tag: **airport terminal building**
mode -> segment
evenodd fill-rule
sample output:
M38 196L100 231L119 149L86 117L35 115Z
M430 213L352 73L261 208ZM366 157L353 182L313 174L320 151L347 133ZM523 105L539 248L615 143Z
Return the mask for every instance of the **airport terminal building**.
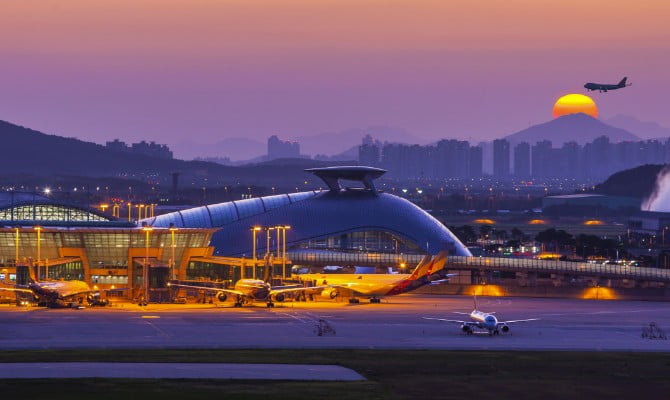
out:
M165 284L169 279L222 281L230 283L241 278L267 276L268 268L283 276L293 264L287 254L309 258L324 265L334 265L355 255L364 255L366 260L383 259L407 260L409 267L424 254L435 254L445 249L454 255L469 255L468 250L444 225L412 203L402 198L377 191L372 181L386 171L367 167L336 167L309 170L324 180L330 190L293 193L235 201L188 209L134 222L113 217L99 210L54 202L45 197L7 193L0 197L0 281L11 285L16 281L15 265L31 265L37 280L82 280L97 288L135 299L144 286L145 268L153 301L168 301L169 293ZM349 188L340 186L340 180L360 182L362 187Z

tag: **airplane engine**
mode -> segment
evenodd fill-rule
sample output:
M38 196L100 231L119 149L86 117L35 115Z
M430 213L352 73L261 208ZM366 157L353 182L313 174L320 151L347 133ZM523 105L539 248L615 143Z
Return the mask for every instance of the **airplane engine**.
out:
M333 288L327 288L329 289L325 289L321 292L321 296L325 298L335 299L339 294L338 290Z
M220 292L216 295L219 302L225 302L227 300L227 296L226 293Z
M463 325L461 328L463 332L468 333L472 332L471 331L471 327L467 325Z
M509 332L510 328L508 327L510 326L504 325L501 327L501 331L504 333L505 333Z
M285 294L281 293L279 293L274 296L274 297L277 302L282 302L286 299Z

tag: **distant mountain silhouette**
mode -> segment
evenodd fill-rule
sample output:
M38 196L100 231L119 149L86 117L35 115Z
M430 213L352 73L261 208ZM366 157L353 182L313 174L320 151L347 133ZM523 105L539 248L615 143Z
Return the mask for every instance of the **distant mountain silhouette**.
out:
M115 177L171 185L171 173L177 171L181 173L180 181L182 186L193 185L219 186L252 182L257 185L300 185L306 189L314 187L303 185L306 180L316 185L312 175L303 171L304 168L329 165L334 164L302 159L292 160L276 160L271 163L240 167L226 166L210 162L158 158L111 150L101 145L76 139L49 135L0 120L0 141L2 145L0 160L0 177L25 176L24 180L37 176L51 177L66 176L91 177Z
M648 164L626 170L620 171L612 175L601 184L596 185L595 189L595 193L608 195L644 198L648 198L655 189L658 174L663 169L664 165L656 165Z
M313 156L319 154L330 156L341 154L351 150L352 147L360 145L363 137L368 134L376 140L383 142L403 143L412 144L424 144L428 141L417 137L405 130L400 128L384 126L373 126L365 128L358 128L341 131L323 133L312 136L300 136L294 139L300 143L301 149L301 154L305 154Z
M527 142L532 145L539 141L548 140L552 142L553 147L559 147L564 143L573 141L583 145L590 142L601 136L608 136L611 142L632 141L639 141L640 138L625 130L608 125L597 119L583 113L576 113L563 116L541 124L535 125L523 130L505 137L509 141L514 143Z
M634 117L618 114L604 121L607 122L606 123L615 127L621 128L633 133L643 139L666 139L670 137L670 128L664 127L655 122L647 121L642 121Z
M249 160L263 156L267 153L267 143L253 139L235 137L231 138L226 138L216 142L207 144L197 143L191 140L186 140L178 142L172 149L176 157L183 159L193 159L197 157L228 157L233 161Z

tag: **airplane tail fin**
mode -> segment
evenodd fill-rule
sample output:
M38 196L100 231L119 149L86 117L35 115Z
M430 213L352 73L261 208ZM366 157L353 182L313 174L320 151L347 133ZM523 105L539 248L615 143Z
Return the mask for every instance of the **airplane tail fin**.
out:
M619 82L618 86L621 87L625 87L626 85L627 77L625 77Z
M447 260L447 251L443 251L439 253L434 257L429 256L431 255L426 255L422 260L417 266L410 277L411 280L413 280L426 276L430 275L444 268Z
M16 284L26 286L31 283L35 281L33 274L32 268L27 265L16 265Z

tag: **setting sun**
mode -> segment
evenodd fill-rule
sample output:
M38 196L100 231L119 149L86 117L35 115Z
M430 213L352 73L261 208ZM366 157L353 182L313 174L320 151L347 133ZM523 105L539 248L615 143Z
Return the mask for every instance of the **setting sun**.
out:
M598 109L594 101L588 96L580 94L569 94L559 98L554 105L553 110L553 117L557 118L565 115L577 113L584 113L593 117L598 118Z

